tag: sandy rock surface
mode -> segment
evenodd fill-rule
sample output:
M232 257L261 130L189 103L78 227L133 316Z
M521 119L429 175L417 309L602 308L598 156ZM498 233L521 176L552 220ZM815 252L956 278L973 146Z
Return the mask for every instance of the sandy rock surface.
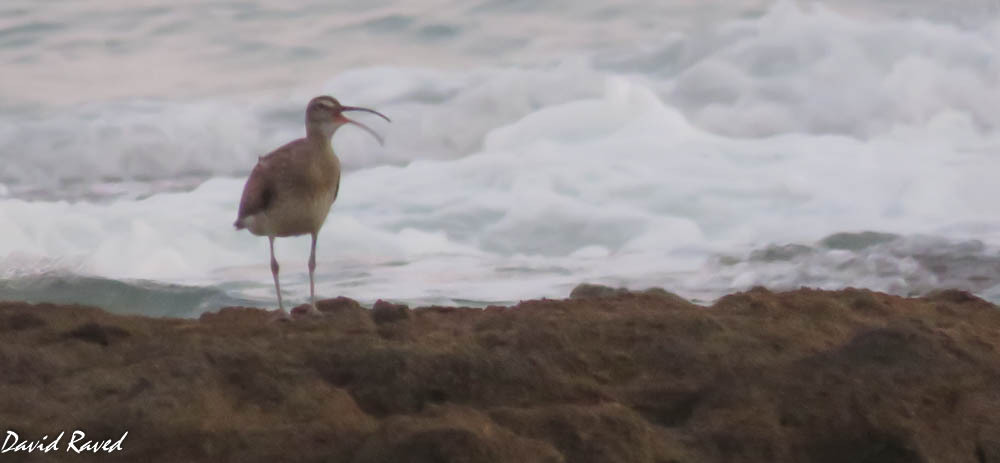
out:
M381 301L371 310L343 297L318 303L322 315L276 323L270 313L253 308L226 308L194 320L117 316L90 307L0 303L0 424L26 438L80 429L96 439L127 435L121 453L78 455L62 452L0 455L0 461L479 462L665 463L672 462L1000 462L1000 308L964 293L949 290L924 298L904 298L861 290L771 292L759 289L724 297L711 307L695 306L668 292L582 288L569 300L537 300L483 310L447 307L412 308Z

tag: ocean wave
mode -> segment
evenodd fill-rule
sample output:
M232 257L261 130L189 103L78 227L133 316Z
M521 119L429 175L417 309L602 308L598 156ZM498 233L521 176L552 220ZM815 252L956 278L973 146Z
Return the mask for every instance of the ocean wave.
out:
M334 141L348 170L431 159L455 159L480 152L487 135L548 107L601 96L606 79L624 77L643 85L701 130L734 139L799 134L842 136L868 141L911 135L952 150L994 150L1000 138L1000 66L994 58L1000 51L1000 12L994 21L972 27L923 19L852 16L819 4L807 7L779 1L760 14L707 27L664 31L659 38L635 47L581 51L549 64L474 67L458 70L389 66L362 67L341 71L319 87L299 87L282 96L124 99L42 109L0 111L0 181L13 195L30 197L41 189L77 191L73 185L244 175L257 157L302 134L302 105L317 92L334 94L350 104L373 106L393 116L396 122L378 127L388 140L384 149L346 128ZM566 124L567 135L573 135L574 124Z
M988 152L964 151L934 138L938 132L898 132L870 141L841 136L798 134L737 141L696 127L649 88L628 79L610 79L599 97L548 105L485 135L482 150L464 157L375 166L350 172L343 178L341 194L321 235L320 256L324 290L347 290L362 301L384 290L419 298L444 297L440 292L478 290L496 300L512 300L528 289L557 295L581 280L616 278L628 282L670 281L692 289L691 282L675 275L697 273L713 255L770 243L808 242L844 230L869 229L908 235L966 236L995 246L998 237L991 227L997 185L987 173L996 171L999 160ZM230 228L243 179L215 178L188 192L158 194L145 199L97 203L42 202L11 199L0 201L0 217L8 226L7 239L0 242L0 255L29 255L40 259L75 258L77 272L110 278L145 278L184 283L212 281L257 281L266 295L266 241ZM301 289L308 238L279 240L279 253L292 280L286 287L292 292ZM503 273L503 284L492 283L501 268L549 269L541 272ZM849 284L851 271L829 280ZM729 284L737 287L754 279L734 278Z
M862 285L903 293L954 283L988 294L998 293L992 280L974 284L975 275L933 270L977 255L966 269L986 269L1000 240L995 173L1000 169L1000 67L997 63L1000 21L987 17L974 24L911 17L850 14L825 7L780 2L744 18L657 33L658 38L637 46L575 47L573 57L532 62L478 64L459 69L385 65L343 68L322 84L262 94L104 100L55 107L4 109L0 117L0 219L6 226L0 245L0 272L15 281L52 271L113 280L150 280L201 287L233 283L232 294L251 300L269 300L266 241L231 228L244 177L259 156L302 133L302 104L316 93L330 93L347 103L374 107L394 118L392 124L370 121L388 140L383 148L360 132L345 128L333 141L346 169L340 195L320 238L320 293L366 299L388 296L425 302L516 300L523 297L563 296L581 280L636 287L662 286L699 299L752 285ZM284 286L292 295L306 294L305 261L310 244L308 238L279 240ZM815 244L825 236L867 229L906 239L869 248L827 249ZM943 260L917 258L937 248L948 251ZM983 244L969 252L966 242Z

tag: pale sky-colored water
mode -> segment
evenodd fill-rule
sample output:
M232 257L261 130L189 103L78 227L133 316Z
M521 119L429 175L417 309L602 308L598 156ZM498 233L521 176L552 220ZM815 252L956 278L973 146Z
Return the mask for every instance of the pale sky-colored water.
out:
M373 65L414 66L445 68L539 62L600 50L610 53L652 46L669 33L710 28L726 20L760 13L770 2L763 0L715 1L552 1L548 2L427 0L413 1L255 1L145 0L55 1L7 0L0 8L0 61L4 68L0 98L5 104L70 104L124 97L199 97L274 91L319 83L340 70ZM857 17L911 17L974 23L1000 10L997 0L971 0L936 2L838 0L822 4Z
M540 61L593 49L635 46L675 29L697 27L701 23L760 9L762 1L727 2L725 7L697 2L550 2L490 1L472 2L445 0L361 2L319 1L245 2L215 1L152 1L38 2L30 0L6 2L0 13L0 61L5 65L3 98L15 102L68 104L119 97L165 96L184 97L263 91L306 85L322 81L339 70L372 65L415 66L458 68L474 65Z

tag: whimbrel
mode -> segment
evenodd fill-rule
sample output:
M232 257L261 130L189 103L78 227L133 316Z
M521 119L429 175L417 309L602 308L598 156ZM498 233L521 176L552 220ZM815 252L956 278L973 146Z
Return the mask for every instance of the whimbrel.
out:
M382 143L381 137L364 124L347 118L343 113L349 111L363 111L375 114L389 121L385 115L371 109L341 105L337 100L329 96L317 96L309 102L305 113L306 137L291 142L260 158L245 184L235 224L237 230L245 228L255 235L269 237L271 267L280 313L285 316L279 281L279 266L274 254L274 238L311 234L312 242L308 267L309 271L311 311L316 313L314 279L317 236L338 194L341 174L340 162L332 148L331 139L336 130L346 124L353 124L367 131Z

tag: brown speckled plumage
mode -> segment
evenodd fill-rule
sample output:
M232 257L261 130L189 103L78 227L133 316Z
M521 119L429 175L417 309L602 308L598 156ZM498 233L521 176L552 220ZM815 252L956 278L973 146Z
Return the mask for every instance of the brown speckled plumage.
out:
M323 224L330 208L337 197L340 179L340 164L327 139L314 140L307 137L292 142L260 158L245 186L240 204L236 225L239 229L245 227L256 235L281 237L317 233Z

